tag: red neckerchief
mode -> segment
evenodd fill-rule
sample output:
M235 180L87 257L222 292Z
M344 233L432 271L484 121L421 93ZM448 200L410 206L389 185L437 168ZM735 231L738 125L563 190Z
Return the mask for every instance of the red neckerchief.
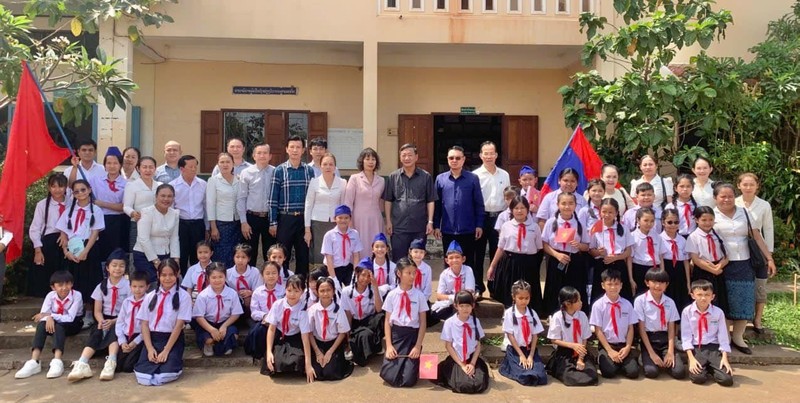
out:
M346 247L347 243L351 243L349 236L346 232L344 233L339 233L342 237L342 259L347 260L346 251Z
M468 359L467 355L468 353L468 341L472 336L472 330L469 323L462 323L462 354L463 362L466 363Z
M73 232L77 232L85 220L86 216L86 211L82 208L79 207L77 212L76 214L75 223L73 227Z
M140 308L145 298L140 299L142 300L136 301L131 301L131 314L127 337L129 338L129 343L132 336L134 332L135 327L136 315L137 310Z
M563 228L567 229L571 228L571 225L569 221L565 221L563 225ZM567 248L567 244L565 241L563 244L562 242L563 248L565 251Z
M276 300L275 289L269 290L264 289L267 293L266 304L267 310L271 310L273 304Z
M531 330L527 315L526 313L523 313L520 324L521 324L521 332L524 340L524 344L526 347L529 343L530 338L531 334Z
M400 307L401 313L404 308L406 314L409 319L411 319L411 303L410 298L407 291L403 291L400 302Z
M378 286L380 286L386 284L386 276L385 269L381 266L379 266L378 271L378 275L376 279Z
M58 202L58 217L60 218L63 214L65 211L66 207L64 203Z
M108 184L109 190L116 193L117 192L119 191L116 186L116 181L114 180L106 179L106 181Z
M613 229L608 227L610 249L611 248L609 255L611 255L615 254L615 233Z
M701 312L697 312L700 316L698 322L698 344L702 347L703 330L708 331L708 321L707 317L709 314L709 312Z
M687 231L691 226L691 207L689 203L685 203L684 206L684 212L683 210L684 219L687 224Z
M518 224L518 230L517 245L519 252L522 252L522 246L523 242L526 237L527 233L526 227L524 222Z
M237 291L239 291L243 289L241 286L244 285L244 289L251 289L250 288L249 284L245 279L244 275L240 275L237 280L236 287L237 287Z
M361 303L363 299L363 296L364 295L360 294L355 297L355 301L358 309L358 317L359 319L363 319L363 309Z
M110 315L114 317L114 312L115 310L118 297L118 287L114 286L112 286L111 310Z
M646 236L647 246L647 252L653 263L653 267L657 266L655 254L655 250L653 238L650 236Z
M421 290L422 288L422 274L421 270L417 270L416 273L416 275L414 281L414 287L415 287Z
M284 339L289 330L289 324L291 313L291 309L289 308L285 308L283 314L283 316L281 326L281 333L282 331L281 339Z
M672 261L673 268L675 268L677 263L678 252L678 248L677 243L675 240L670 240L671 245Z
M322 335L323 341L326 340L327 336L327 329L329 325L329 316L327 308L323 308L322 311L323 318L322 321Z
M169 291L162 291L161 294L162 294L162 298L158 306L157 311L157 315L156 320L154 325L154 329L157 329L157 327L163 315L164 309L164 304L169 294ZM155 298L158 298L158 294L156 294Z
M660 325L662 329L667 329L666 312L663 302L659 304L652 299L649 302L659 309L660 315ZM648 294L652 297L652 295L651 295L648 290Z
M713 261L716 262L718 259L716 247L716 244L711 234L707 234L706 236L708 247L709 253L711 253L713 257Z
M456 295L461 289L463 284L462 275L463 274L458 274L460 275L456 275L454 282L454 288Z
M620 303L619 301L615 302L610 302L609 300L610 306L610 315L612 327L614 331L616 337L619 337L617 320L616 317L615 312L615 308L619 313L621 317L621 308Z

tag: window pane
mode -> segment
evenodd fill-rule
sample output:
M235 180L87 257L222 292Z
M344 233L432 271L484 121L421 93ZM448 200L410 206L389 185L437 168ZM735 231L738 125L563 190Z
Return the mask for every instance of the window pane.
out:
M298 135L299 136L306 140L308 139L308 114L304 112L289 112L287 121L288 123L288 136Z
M510 11L519 11L519 0L509 0L509 7Z
M264 142L265 116L265 112L224 112L224 144L226 144L229 138L237 137L243 140L245 144L245 159L252 155L253 147L258 144Z
M419 9L422 7L421 2L421 0L412 0L412 8L415 9Z
M582 0L582 12L591 12L591 0Z
M494 0L485 0L485 10L490 11L490 10L494 10Z
M533 5L533 11L540 12L544 11L543 10L543 1L545 0L534 0Z
M439 10L443 10L446 9L446 1L448 0L437 0L436 4L436 8Z
M397 0L386 0L386 7L389 8L397 8Z
M469 10L470 8L470 1L472 0L461 0L461 10Z
M567 12L567 0L558 0L558 11L561 12Z

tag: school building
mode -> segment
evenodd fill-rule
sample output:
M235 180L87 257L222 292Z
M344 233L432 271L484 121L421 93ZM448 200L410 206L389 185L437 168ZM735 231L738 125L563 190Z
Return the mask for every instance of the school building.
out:
M176 22L145 30L145 44L136 47L127 39L126 24L102 26L98 43L115 57L126 58L123 67L140 87L133 97L134 109L110 112L100 105L92 127L103 155L106 146L132 144L160 160L165 141L179 140L185 153L201 157L202 172L210 172L228 136L245 136L248 145L266 140L273 148L272 164L283 162L286 137L295 133L310 137L326 136L344 174L354 172L356 155L364 147L376 147L382 159L381 173L387 174L398 166L398 146L409 141L418 144L421 166L435 173L446 170L446 148L457 143L466 148L469 169L479 166L479 143L490 139L500 146L500 163L514 175L521 164L537 166L540 176L546 176L573 130L565 127L558 88L569 83L571 74L584 69L579 60L585 36L579 32L579 13L596 10L616 25L612 0L191 0L164 7ZM718 56L748 57L747 49L763 39L768 22L790 11L793 0L772 0L766 4L737 0L719 0L716 6L731 10L735 20L723 42L713 44L709 52ZM594 67L608 76L621 73L617 65L600 62ZM685 63L699 48L681 51L674 63Z

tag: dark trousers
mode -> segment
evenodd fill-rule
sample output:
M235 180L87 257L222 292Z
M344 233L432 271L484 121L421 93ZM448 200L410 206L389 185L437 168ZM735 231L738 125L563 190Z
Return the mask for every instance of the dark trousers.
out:
M205 240L206 229L203 219L193 220L189 220L179 219L180 258L179 262L182 275L185 275L188 267L197 263L196 248L198 242Z
M99 258L104 262L113 250L117 248L121 248L127 252L129 251L129 236L130 218L123 213L118 215L105 215L104 218L106 227L100 234L96 244L98 248Z
M464 264L472 268L476 283L476 288L480 290L485 290L483 283L483 271L482 264L480 267L476 267L474 257L475 241L475 236L474 232L464 234L442 234L443 251L446 259L447 248L454 239L461 247L465 257L465 261ZM477 273L480 272L480 277Z
M402 232L394 231L391 236L391 253L392 261L396 262L400 259L408 256L409 247L413 240L421 238L422 239L426 239L425 229L420 232Z
M491 262L495 255L497 248L499 238L499 234L494 228L497 219L497 215L492 216L488 215L493 213L488 213L485 217L482 236L478 239L474 241L474 260L475 266L471 266L475 277L477 291L481 293L485 290L483 273L487 244L489 249L489 261ZM470 253L466 249L465 253Z
M83 324L83 317L78 317L72 322L64 323L56 322L54 323L53 344L53 351L57 350L64 351L66 337L78 334L82 328ZM33 349L43 350L47 337L51 334L46 331L46 321L40 321L37 325L32 345Z
M598 364L601 374L605 378L612 378L616 377L617 373L621 373L630 379L634 379L638 378L639 372L639 368L635 353L633 350L619 363L612 361L607 352L601 345L599 350L598 359ZM610 343L611 348L618 351L625 347L625 343Z
M661 331L659 332L648 332L646 333L651 346L656 354L661 358L665 358L668 351L669 343L667 331ZM663 368L657 366L649 354L643 342L642 341L640 349L642 364L646 378L656 378ZM670 368L665 368L674 379L684 379L686 376L686 368L681 355L673 352L674 366Z
M724 386L733 386L733 376L721 368L721 363L722 355L719 349L719 344L707 344L702 346L694 346L694 354L695 358L702 367L702 371L698 374L689 373L689 377L692 382L696 384L704 384L712 377L717 384Z
M257 266L258 250L260 243L262 250L262 256L264 261L268 261L267 251L277 240L269 232L269 224L270 220L269 215L262 217L247 212L246 219L251 228L251 235L249 240L244 240L252 247L253 251L249 264L255 267Z
M304 239L304 234L305 228L303 215L294 216L287 214L280 214L278 218L277 233L277 241L282 244L287 250L287 261L290 260L294 250L295 262L296 266L295 273L300 274L307 275L309 271L309 248Z

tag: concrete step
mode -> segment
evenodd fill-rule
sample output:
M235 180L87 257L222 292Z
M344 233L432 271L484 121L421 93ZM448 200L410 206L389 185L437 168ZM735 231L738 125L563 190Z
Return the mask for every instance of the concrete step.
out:
M43 298L29 297L19 297L15 302L2 305L0 305L0 322L25 321L30 321L35 314L39 313L43 302Z

